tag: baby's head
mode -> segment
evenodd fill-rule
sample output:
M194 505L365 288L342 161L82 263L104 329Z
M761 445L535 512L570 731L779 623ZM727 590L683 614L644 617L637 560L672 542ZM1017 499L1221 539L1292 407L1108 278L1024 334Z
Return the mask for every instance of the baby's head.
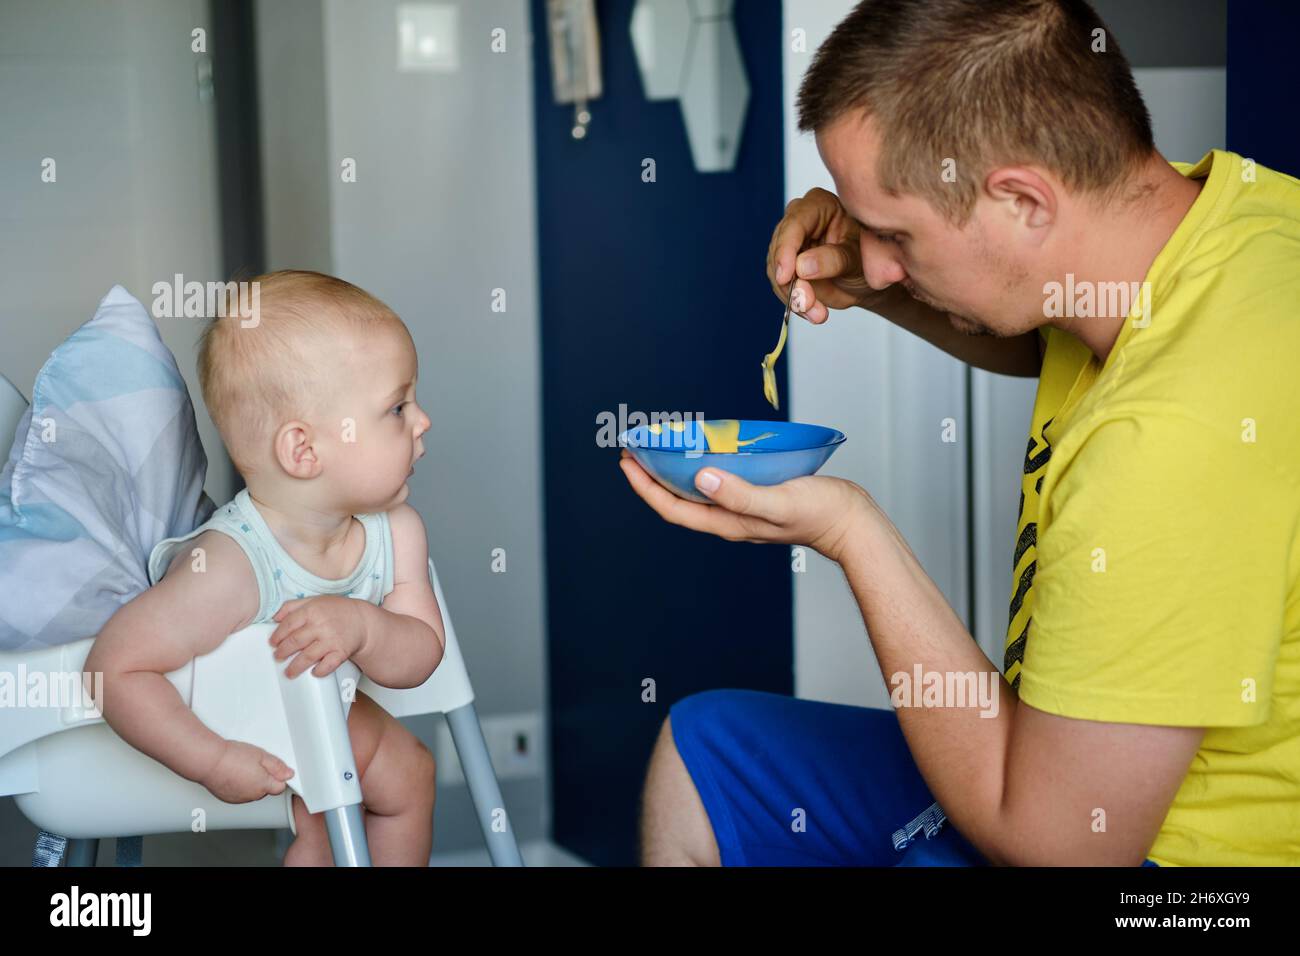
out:
M309 271L280 271L253 278L257 311L252 317L232 307L207 325L199 342L198 372L205 402L234 462L252 493L274 505L286 494L314 507L348 513L367 513L391 509L409 494L406 482L416 460L424 454L421 437L431 423L415 400L417 357L413 342L402 320L379 300L344 280Z

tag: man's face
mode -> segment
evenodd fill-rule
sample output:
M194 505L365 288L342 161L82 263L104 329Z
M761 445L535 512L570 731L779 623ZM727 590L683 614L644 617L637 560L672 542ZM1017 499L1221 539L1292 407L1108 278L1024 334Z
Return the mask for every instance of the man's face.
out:
M954 328L971 335L1014 336L1044 324L1042 284L1030 282L1042 236L1029 236L1011 201L993 201L981 194L971 217L960 229L944 220L924 199L911 195L890 196L877 181L876 168L881 145L874 121L853 110L817 134L817 145L845 209L861 226L860 243L863 272L870 287L880 290L898 282L916 299L949 315ZM943 170L935 169L934 175L941 183Z

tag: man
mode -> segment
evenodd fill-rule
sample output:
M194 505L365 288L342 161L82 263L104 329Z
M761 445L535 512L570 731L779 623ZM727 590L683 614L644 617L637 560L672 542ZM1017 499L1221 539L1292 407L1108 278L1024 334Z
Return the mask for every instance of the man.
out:
M780 296L796 273L795 309L818 324L834 309L869 308L979 368L1040 378L1025 466L1003 676L999 676L869 493L842 478L810 477L763 488L711 467L695 478L714 506L673 498L624 453L620 464L634 488L665 520L732 540L807 544L844 568L887 683L916 673L994 681L997 711L904 694L890 713L743 691L715 691L678 701L664 725L648 770L643 809L643 861L649 864L889 863L1175 865L1300 865L1300 394L1293 365L1300 352L1300 181L1218 149L1193 166L1169 163L1154 149L1149 117L1115 39L1082 0L866 0L842 22L818 52L799 93L800 129L813 132L839 196L818 189L791 203L773 236L766 270Z

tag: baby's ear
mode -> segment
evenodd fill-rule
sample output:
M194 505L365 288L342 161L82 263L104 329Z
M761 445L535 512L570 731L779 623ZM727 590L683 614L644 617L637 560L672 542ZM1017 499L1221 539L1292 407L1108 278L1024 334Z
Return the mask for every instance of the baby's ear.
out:
M276 433L273 450L277 463L291 477L304 479L313 478L320 473L321 465L313 444L314 434L310 425L301 421L291 421L281 426Z

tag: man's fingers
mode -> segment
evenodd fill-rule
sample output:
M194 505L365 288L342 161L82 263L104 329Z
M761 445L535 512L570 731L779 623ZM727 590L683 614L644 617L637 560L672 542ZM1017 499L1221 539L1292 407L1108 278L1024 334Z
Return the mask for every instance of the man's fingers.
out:
M632 457L625 461L620 460L620 466L637 492L662 518L670 523L717 536L730 541L742 540L759 542L772 540L765 532L773 525L767 516L781 510L772 489L753 486L733 474L706 469L722 477L722 484L716 492L706 493L719 507L689 501L678 497L659 485Z
M852 271L857 264L845 245L820 245L800 253L797 258L797 268L799 277L814 280L823 280L835 278Z
M737 530L734 526L735 516L713 506L680 498L665 489L636 462L634 458L620 459L620 466L635 490L660 517L672 524L726 538L735 534Z
M784 301L786 288L793 274L795 259L806 240L808 233L806 227L796 219L785 219L778 225L769 248L767 273L775 293Z
M800 198L792 201L787 207L785 215L775 231L769 250L769 276L777 286L787 286L794 275L794 259L808 242L835 242L842 237L829 235L841 208L838 198L825 189L814 188Z
M817 204L808 201L806 197L792 201L787 208L786 214L774 231L768 254L768 275L780 297L784 302L784 287L788 285L794 273L794 261L800 250L810 239L817 240L825 232L825 219Z
M711 468L701 470L720 479L720 483L714 490L705 492L711 500L729 511L767 524L778 525L784 516L785 505L782 499L782 491L776 487L755 485L734 474ZM750 532L762 529L751 524L745 531ZM696 484L699 488L701 475L697 472Z

